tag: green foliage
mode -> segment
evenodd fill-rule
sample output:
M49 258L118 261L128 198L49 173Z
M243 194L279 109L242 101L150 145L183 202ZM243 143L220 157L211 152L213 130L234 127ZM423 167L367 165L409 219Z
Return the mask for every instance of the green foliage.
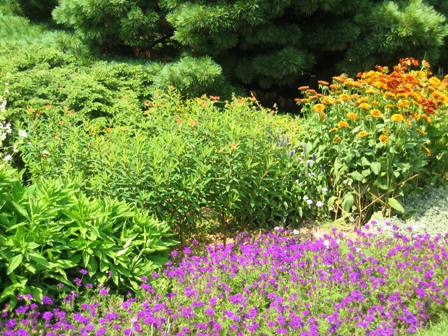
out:
M166 64L154 79L154 88L159 89L166 90L170 87L174 87L185 96L190 97L196 97L206 93L213 95L220 95L231 96L232 88L227 84L222 72L222 68L209 57L194 58L189 56L181 58L176 62Z
M348 49L344 61L338 66L341 71L349 70L353 72L360 69L368 69L377 64L392 64L397 61L397 56L404 56L425 59L435 63L438 61L448 33L448 26L446 20L446 16L438 12L421 0L406 1L401 5L397 2L385 2L374 7L371 14L366 18L359 17L357 22L363 27L358 39L354 41L353 46Z
M293 148L290 144L297 128L296 123L288 117L280 117L258 108L252 99L235 99L219 107L222 103L206 98L183 101L175 94L167 96L161 96L149 103L148 111L133 123L126 122L109 125L105 119L98 118L92 121L79 114L68 114L61 116L48 110L42 115L28 121L29 140L21 147L26 164L33 176L71 176L79 174L85 189L92 195L117 197L130 202L134 202L172 224L180 235L189 234L204 226L203 230L226 230L230 228L254 226L259 227L273 226L279 223L297 223L301 217L325 213L323 209L308 205L302 196L312 193L324 198L318 166L311 170L300 155L301 151ZM311 173L315 174L315 180L306 178Z
M416 60L404 59L390 74L385 68L360 74L360 79L356 80L341 76L336 77L331 89L326 85L321 87L324 95L319 98L314 91L307 91L312 95L302 100L304 104L303 111L308 114L306 131L302 133L317 157L317 161L324 166L334 192L330 204L334 207L335 215L355 213L358 217L359 224L364 223L376 209L388 210L388 217L393 210L402 214L405 210L400 202L404 195L412 193L418 186L437 179L442 180L446 177L446 167L448 167L446 134L447 130L447 114L446 105L448 101L447 78L442 81L435 77L431 77L429 68L424 64L420 71L410 70L410 66L419 64Z
M32 19L39 20L47 20L51 18L51 13L58 3L58 0L18 0L19 5L23 13L27 16Z
M154 49L158 44L164 40L166 34L169 34L169 28L164 22L164 18L159 8L157 1L150 1L122 0L118 1L100 0L61 0L59 5L53 13L54 18L56 22L64 24L74 29L83 39L100 47L104 50L114 50L124 47L139 48L149 50Z
M30 293L39 300L44 293L55 292L58 283L62 283L69 287L72 286L69 279L75 276L80 267L87 268L93 281L103 283L110 280L122 290L129 288L138 289L138 280L140 276L150 274L164 263L167 251L174 243L169 238L167 225L152 218L146 213L119 201L108 199L89 199L81 192L78 185L79 181L57 180L40 180L31 186L24 187L18 174L1 164L0 169L0 262L0 301L10 300L14 304L17 293ZM108 276L109 270L112 275Z
M427 57L436 62L444 44L444 40L448 34L445 16L436 11L426 2L419 0L405 1L343 0L301 1L229 1L165 0L161 2L169 11L167 18L174 28L174 39L195 55L210 55L223 66L225 72L231 79L251 88L277 88L283 85L289 85L298 79L310 74L326 76L337 71L355 72L375 65L396 62L397 57L410 56Z
M145 66L122 63L102 62L96 62L88 64L80 64L75 57L53 48L29 48L13 60L5 58L0 60L3 64L4 80L9 83L10 92L8 96L9 115L14 115L14 119L20 119L24 114L24 109L28 108L29 112L38 113L45 108L57 109L61 111L70 110L94 117L140 112L143 106L143 102L150 97L152 80L160 67L156 64Z

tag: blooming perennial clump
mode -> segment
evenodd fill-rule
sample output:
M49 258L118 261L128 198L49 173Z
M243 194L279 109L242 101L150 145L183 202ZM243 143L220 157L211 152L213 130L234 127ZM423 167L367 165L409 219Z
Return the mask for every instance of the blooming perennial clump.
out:
M448 236L431 236L409 232L383 236L364 229L356 232L356 236L350 238L335 230L314 240L305 240L295 231L286 231L279 226L275 231L252 236L243 233L226 245L209 245L203 255L194 255L189 248L184 248L179 263L169 262L161 276L152 283L148 283L149 276L142 278L141 291L136 297L121 298L110 293L104 288L90 289L85 296L72 293L65 297L61 305L55 305L48 299L42 304L33 303L30 297L20 299L21 304L12 312L3 311L0 329L2 335L27 335L39 332L48 335L72 334L81 335L301 335L375 335L382 336L413 333L444 308L448 297ZM178 257L179 252L173 252L173 257Z

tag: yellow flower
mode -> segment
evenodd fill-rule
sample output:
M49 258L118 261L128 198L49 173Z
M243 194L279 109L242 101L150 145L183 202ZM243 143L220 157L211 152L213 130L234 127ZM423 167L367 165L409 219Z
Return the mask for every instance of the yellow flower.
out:
M397 107L402 108L408 108L410 104L408 100L399 100L397 104Z
M359 103L359 108L367 110L370 109L371 105L370 107L370 104L366 103L361 103L360 105Z
M384 134L381 134L379 137L379 141L385 144L387 144L389 140L388 136Z
M364 130L360 131L357 135L357 137L362 138L366 137L368 134L368 132Z
M372 88L368 89L366 91L367 94L377 94L378 92L378 91Z
M326 106L323 104L318 104L314 105L313 109L318 112L323 112L325 110Z
M331 128L329 131L330 133L334 132L338 130L338 128Z
M358 119L358 115L356 113L350 112L347 115L347 116L350 120L355 121Z
M382 112L378 109L374 109L370 111L370 115L375 118L378 118L382 116Z
M436 77L431 77L428 81L430 84L431 85L436 87L440 85L441 83L441 81Z
M342 94L338 97L343 101L345 101L350 99L350 96L347 94Z
M397 96L393 93L391 92L387 92L383 95L386 97L395 99L396 97Z
M336 103L336 100L334 98L330 97L325 97L323 100L324 103L330 105L332 105Z
M358 99L356 103L359 105L363 103L367 103L368 102L368 98L364 97L362 97Z
M345 128L349 127L349 124L345 121L339 121L337 124L338 127L341 128Z
M401 114L394 114L391 116L391 120L395 122L399 122L404 121L404 116Z
M388 108L393 108L396 106L392 104L386 104L385 107Z
M431 156L432 154L431 150L426 146L424 146L424 151L426 156Z

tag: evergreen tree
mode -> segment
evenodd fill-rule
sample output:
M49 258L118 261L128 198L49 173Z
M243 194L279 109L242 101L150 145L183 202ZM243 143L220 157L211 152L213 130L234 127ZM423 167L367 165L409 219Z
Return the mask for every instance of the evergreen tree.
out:
M437 60L441 48L448 33L444 16L420 0L400 1L358 0L276 0L228 0L214 1L192 0L163 0L164 6L169 9L168 20L175 28L174 38L188 50L197 55L209 54L223 65L229 76L248 86L266 88L297 82L301 76L308 74L323 74L321 67L328 69L330 74L336 71L358 71L379 63L395 63L399 57L408 56L421 57L426 56L433 60Z
M251 90L286 94L300 82L307 80L325 79L339 72L355 72L370 68L376 64L396 64L398 58L411 56L419 58L425 57L434 63L443 54L448 54L445 45L448 28L446 17L448 13L448 1L442 0L198 0L60 0L60 5L52 12L56 21L71 27L86 40L106 51L133 50L136 55L153 56L153 51L163 42L175 43L177 55L186 56L185 61L179 61L163 76L175 78L207 65L200 73L203 79L210 72L211 78L217 76L216 69L220 68L228 80L235 85ZM186 65L190 69L181 69Z
M137 56L143 54L147 56L171 35L171 28L164 19L165 15L159 7L157 0L67 0L60 0L60 4L53 12L54 19L58 22L74 29L83 39L107 52L113 51L123 52L123 49L132 49Z

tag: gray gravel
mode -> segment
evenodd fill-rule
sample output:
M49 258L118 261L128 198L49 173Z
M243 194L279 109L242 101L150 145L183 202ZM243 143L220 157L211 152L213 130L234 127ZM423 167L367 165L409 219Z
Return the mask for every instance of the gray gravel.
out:
M408 200L405 205L406 213L403 218L393 217L389 219L384 219L380 214L376 214L371 218L377 222L373 227L377 229L381 228L386 232L393 231L392 227L397 226L401 232L409 232L408 227L412 227L412 232L419 233L427 233L433 235L441 234L443 235L448 234L448 185L430 188L421 192L418 196Z

